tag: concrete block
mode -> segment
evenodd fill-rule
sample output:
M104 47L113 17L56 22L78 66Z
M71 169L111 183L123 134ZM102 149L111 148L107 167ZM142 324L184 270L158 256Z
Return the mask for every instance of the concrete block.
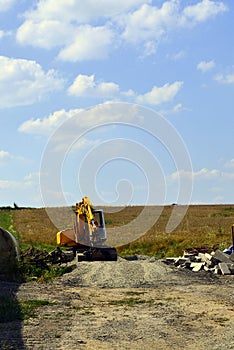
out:
M229 259L234 262L234 252L229 255Z
M206 265L204 265L203 269L206 271L211 271L211 269Z
M216 265L213 270L214 274L221 274L221 271L218 265Z
M174 257L167 257L165 261L167 264L174 264L178 258Z
M218 265L220 269L222 274L225 275L230 275L231 273L231 272L227 264L228 263L222 262L221 261Z
M197 272L203 269L204 263L202 262L194 262L190 264L190 266L192 269L192 271Z
M189 259L187 258L183 258L179 257L175 262L175 264L174 262L175 266L178 266L184 264L184 263L189 261Z
M213 264L212 257L209 253L208 255L211 257L210 259L207 255L206 257L206 252L205 254L203 253L199 253L198 256L200 257L201 261L205 263L209 266L211 266Z
M205 257L209 260L211 261L212 259L212 255L208 253L205 253Z
M229 255L219 250L216 250L214 254L213 253L213 258L214 258L220 262L224 262L228 263L232 262Z
M227 265L232 275L233 273L234 275L234 262L233 264L227 263Z

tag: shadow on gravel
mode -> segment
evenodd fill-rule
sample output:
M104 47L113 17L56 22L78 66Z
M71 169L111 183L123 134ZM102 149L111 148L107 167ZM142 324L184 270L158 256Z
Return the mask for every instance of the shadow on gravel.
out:
M22 306L17 299L17 292L20 284L18 282L0 281L0 350L26 350L22 337L23 317Z

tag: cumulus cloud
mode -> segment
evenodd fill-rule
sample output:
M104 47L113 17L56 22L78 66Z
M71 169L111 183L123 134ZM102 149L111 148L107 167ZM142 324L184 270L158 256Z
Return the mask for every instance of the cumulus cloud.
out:
M9 152L2 150L0 150L0 166L3 162L4 163L12 158L12 156Z
M33 187L36 183L39 184L39 173L31 173L23 177L22 181L8 180L0 180L0 188L1 190L5 189L9 190L7 189L16 190L14 189L22 190Z
M213 60L209 61L203 61L199 62L198 66L197 64L197 69L203 71L201 72L206 72L214 68L215 66L215 61Z
M58 56L59 59L66 61L76 62L79 61L95 59L103 59L108 57L111 47L112 42L114 35L113 31L107 27L103 26L95 27L89 25L85 25L77 28L76 33L72 41L61 50Z
M95 20L99 18L110 18L117 15L136 7L144 3L151 3L151 0L101 0L97 2L96 0L79 0L73 1L61 0L57 0L55 5L54 0L39 0L36 9L26 13L26 17L37 21L45 19L48 20L52 20L56 18L63 21L75 21L79 23L86 23Z
M171 84L167 83L160 87L154 86L151 91L146 93L142 95L137 96L136 101L139 103L154 105L158 105L165 102L171 101L176 95L179 91L183 84L183 82L181 81L177 81Z
M68 2L64 0L58 0L55 5L54 0L40 0L35 10L29 11L25 14L25 21L18 29L16 37L19 43L27 45L49 49L56 47L62 47L58 57L62 60L74 62L89 59L102 59L107 57L115 36L113 31L106 25L93 26L88 24L92 21L96 21L100 18L104 18L108 20L109 18L135 7L145 2L150 2L150 0L114 0L110 2L109 0L104 0L97 2L93 0L81 1L82 0Z
M18 29L16 37L19 43L49 49L56 47L60 49L58 56L60 59L73 62L91 59L101 59L106 58L111 51L120 46L123 42L138 46L141 44L142 56L150 55L156 52L158 41L172 31L190 27L209 19L227 10L227 6L223 2L219 1L203 0L194 5L182 7L185 4L177 0L172 0L164 1L160 7L153 5L151 0L102 0L97 3L95 0L78 1L72 1L58 0L55 5L53 0L40 0L35 9L25 14L25 21Z
M0 93L1 97L0 102L0 108L12 107L22 105L29 105L42 98L45 94L62 88L64 82L56 76L56 72L53 70L49 70L48 72L44 72L40 65L34 61L22 59L16 59L0 56Z
M73 83L68 89L68 93L75 96L80 97L88 97L110 99L122 99L127 98L138 103L154 105L158 105L165 102L171 101L176 95L179 91L183 84L183 81L177 81L171 84L167 83L160 87L154 86L151 91L144 93L146 94L139 95L131 89L127 91L122 91L119 86L119 85L113 82L99 82L95 80L95 74L89 76L79 74ZM177 105L177 112L182 105Z
M234 158L232 159L227 162L226 161L225 167L234 169Z
M213 169L203 168L199 170L198 171L190 172L182 170L179 170L171 174L170 177L171 180L177 180L181 177L193 178L193 180L218 180L229 180L234 179L234 173L224 172L223 172L218 169Z
M87 97L88 96L102 98L112 98L118 96L119 96L120 90L119 85L112 82L95 82L95 76L93 75L89 76L85 75L78 75L73 84L69 87L68 92L70 95L79 96L83 96Z
M195 22L201 22L206 20L212 17L214 17L220 13L227 11L227 7L224 3L219 1L204 0L194 5L188 6L184 9L183 13L187 20L187 21L191 20Z
M233 84L234 82L234 74L220 74L216 75L214 79L218 82L224 84Z
M15 161L25 161L25 158L21 156L14 155L9 152L4 150L0 150L0 166L4 166L9 164L10 162Z
M62 110L56 111L48 116L40 119L40 118L33 120L29 120L25 122L19 127L19 131L31 134L44 135L50 133L61 126L62 126L60 133L58 132L60 138L59 143L63 136L66 141L74 134L76 135L81 130L86 130L86 129L94 126L98 126L107 122L118 122L122 120L127 121L131 121L142 117L138 117L137 109L134 105L128 108L128 113L127 117L123 111L125 104L119 103L121 104L115 103L113 109L113 103L105 102L89 109L83 110L77 109L73 109L68 111Z
M57 20L49 20L43 19L39 21L35 21L28 19L20 26L16 34L16 38L19 43L23 45L29 45L46 49L51 49L58 46L62 46L66 44L69 38L74 37L74 27L68 23Z
M188 6L181 9L181 5L180 1L165 1L160 8L152 5L144 4L134 12L126 14L121 23L124 28L123 34L122 35L125 40L134 44L143 42L144 43L159 41L163 36L173 30L177 30L180 28L186 28L197 25L197 24L215 16L227 10L227 6L222 2L206 0L201 1L194 5Z
M2 201L2 205L8 205L15 202L21 206L28 206L29 201L32 206L40 206L44 204L41 201L41 197L39 183L39 173L30 173L22 178L17 177L17 180L0 179L0 194Z
M81 111L82 110L76 109L75 109L67 111L63 110L56 111L48 116L41 119L40 118L28 120L21 124L18 130L25 133L32 134L42 135L46 135L50 134L64 122L68 119L71 118Z
M4 12L9 10L14 4L17 1L15 0L0 0L0 12Z

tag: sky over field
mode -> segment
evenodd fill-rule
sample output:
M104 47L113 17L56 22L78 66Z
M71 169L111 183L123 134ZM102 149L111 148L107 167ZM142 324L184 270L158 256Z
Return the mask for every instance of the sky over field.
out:
M0 206L11 205L40 207L49 205L56 206L73 204L84 195L89 195L95 204L128 205L138 204L205 203L234 203L234 2L230 0L217 1L207 0L110 0L34 0L0 0L0 107L1 129L0 156Z

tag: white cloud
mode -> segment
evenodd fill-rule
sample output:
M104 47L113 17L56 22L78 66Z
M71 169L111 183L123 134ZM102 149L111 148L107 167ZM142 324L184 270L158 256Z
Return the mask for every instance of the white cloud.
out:
M26 121L19 127L19 131L31 134L42 135L48 134L58 129L57 135L59 135L59 140L54 138L55 142L59 142L63 139L67 141L73 134L77 135L80 130L84 130L110 122L118 122L122 120L126 122L143 118L138 116L137 110L134 105L128 108L128 116L125 115L122 110L126 104L119 103L121 104L115 103L113 109L113 103L106 102L85 110L74 109L69 111L60 110L55 112L47 117L40 119ZM61 129L58 128L62 125Z
M23 181L9 180L0 180L0 188L1 190L6 189L14 190L16 189L21 190L29 188L35 186L36 183L39 184L39 173L32 173L27 175L21 180Z
M98 139L90 140L86 138L82 137L84 138L79 138L76 142L72 144L72 146L69 151L71 153L76 153L84 149L90 149L95 146L97 146L100 142L100 140ZM56 146L54 148L54 152L66 152L67 150L67 140L66 138L65 142L58 142Z
M206 72L210 70L215 67L215 61L213 60L209 61L203 61L199 62L198 66L197 64L197 69L203 71L201 72Z
M76 35L74 35L73 39L65 48L61 50L58 56L59 59L66 61L76 62L79 61L95 59L103 59L107 57L111 48L112 43L114 36L114 34L112 30L105 26L93 27L89 25L85 25L77 28L76 31Z
M74 1L58 0L55 5L54 0L40 0L34 10L25 13L25 21L18 29L16 37L19 43L49 49L57 47L61 49L58 55L59 59L73 62L94 59L102 59L107 57L111 51L121 46L122 41L138 46L141 44L142 56L150 55L155 53L158 45L159 40L172 31L190 27L209 19L227 10L227 6L221 1L217 1L203 0L192 6L182 7L183 3L178 0L172 0L164 1L160 7L152 5L152 0L100 0L97 5L96 0Z
M22 105L29 105L42 98L45 94L62 88L63 83L61 79L58 79L54 70L49 70L47 73L43 71L40 65L33 61L22 59L16 59L0 56L0 108L12 107Z
M234 74L220 74L216 75L214 79L218 82L224 84L233 84L234 82Z
M162 115L168 115L181 112L182 111L190 111L192 110L188 108L183 106L181 103L179 103L177 104L170 109L165 110L161 110L158 112Z
M96 97L107 98L119 96L120 90L118 85L112 82L95 82L95 76L93 75L89 76L85 75L78 75L73 84L69 87L68 92L70 94L76 96L87 96Z
M136 102L145 104L144 103L152 105L158 105L165 102L171 101L176 95L179 91L183 84L183 82L181 81L177 81L171 84L165 84L161 87L154 86L151 91L146 93L142 95L137 96Z
M1 150L0 151L0 165L4 165L8 163L10 161L14 160L21 161L25 161L25 158L21 156L18 156L14 155L7 151Z
M124 12L135 8L140 5L144 3L151 3L151 0L98 0L98 4L96 0L79 0L73 1L61 0L57 0L55 5L54 0L39 0L36 9L26 13L26 17L37 21L44 20L52 20L57 19L63 21L75 21L78 23L86 23L95 20L99 18L110 18Z
M63 47L58 56L62 60L74 62L88 59L101 59L106 58L113 47L114 33L106 24L102 26L92 26L88 24L92 21L96 21L101 18L107 19L137 6L145 2L150 2L150 0L111 0L102 0L97 3L95 0L86 0L85 2L80 0L74 1L58 0L55 5L54 0L42 0L38 2L36 9L25 13L25 21L18 29L16 37L19 43L27 45L49 49L56 47Z
M99 82L95 80L95 74L89 76L79 74L73 83L68 89L68 93L75 96L80 97L89 97L109 99L123 99L127 98L133 100L138 103L154 105L158 105L165 102L171 101L176 95L179 91L183 84L181 81L177 81L171 84L167 83L161 87L154 86L151 91L144 93L146 94L138 95L131 89L125 92L120 89L119 85L113 82ZM177 105L176 110L181 109L182 105Z
M233 168L234 170L234 158L232 159L227 162L226 161L225 167L229 168Z
M17 1L15 0L0 0L0 12L4 12L9 10L14 4Z
M206 20L212 17L214 17L220 13L227 11L227 6L223 3L225 2L206 0L204 0L194 5L188 6L184 9L183 13L187 19L187 21L201 22Z
M42 119L38 118L33 120L28 120L21 124L18 130L21 132L24 132L30 134L46 135L50 134L54 131L64 122L68 119L71 118L81 111L82 110L76 109L75 109L68 111L62 110L56 111L52 114L49 115L49 116Z
M21 188L22 184L20 182L7 180L0 180L0 190L10 189L14 189Z
M181 50L171 55L168 55L168 57L175 61L178 61L184 58L185 56L186 58L186 52L183 50Z
M233 180L234 178L234 173L224 172L223 172L218 169L211 169L203 168L201 169L193 172L189 172L182 170L177 171L171 174L169 177L172 180L177 180L181 177L193 178L193 180Z
M0 193L2 205L13 205L14 202L21 206L29 206L27 205L36 206L42 206L40 190L39 183L39 173L29 173L29 174L20 179L17 176L17 180L0 179Z
M57 20L45 20L45 19L38 21L34 21L28 18L19 28L16 35L16 38L19 43L23 45L30 45L35 47L39 47L47 49L51 49L55 47L60 47L65 45L70 38L74 36L74 27L68 23Z
M3 161L4 161L11 158L11 154L10 153L6 151L0 150L0 162Z
M122 20L122 25L124 28L123 37L127 42L136 43L152 41L157 41L166 34L172 30L180 28L190 27L195 25L219 14L227 10L227 6L221 2L206 0L201 1L194 5L188 6L181 10L181 5L180 1L173 0L169 1L165 1L160 8L150 5L144 4L135 11L126 15Z

